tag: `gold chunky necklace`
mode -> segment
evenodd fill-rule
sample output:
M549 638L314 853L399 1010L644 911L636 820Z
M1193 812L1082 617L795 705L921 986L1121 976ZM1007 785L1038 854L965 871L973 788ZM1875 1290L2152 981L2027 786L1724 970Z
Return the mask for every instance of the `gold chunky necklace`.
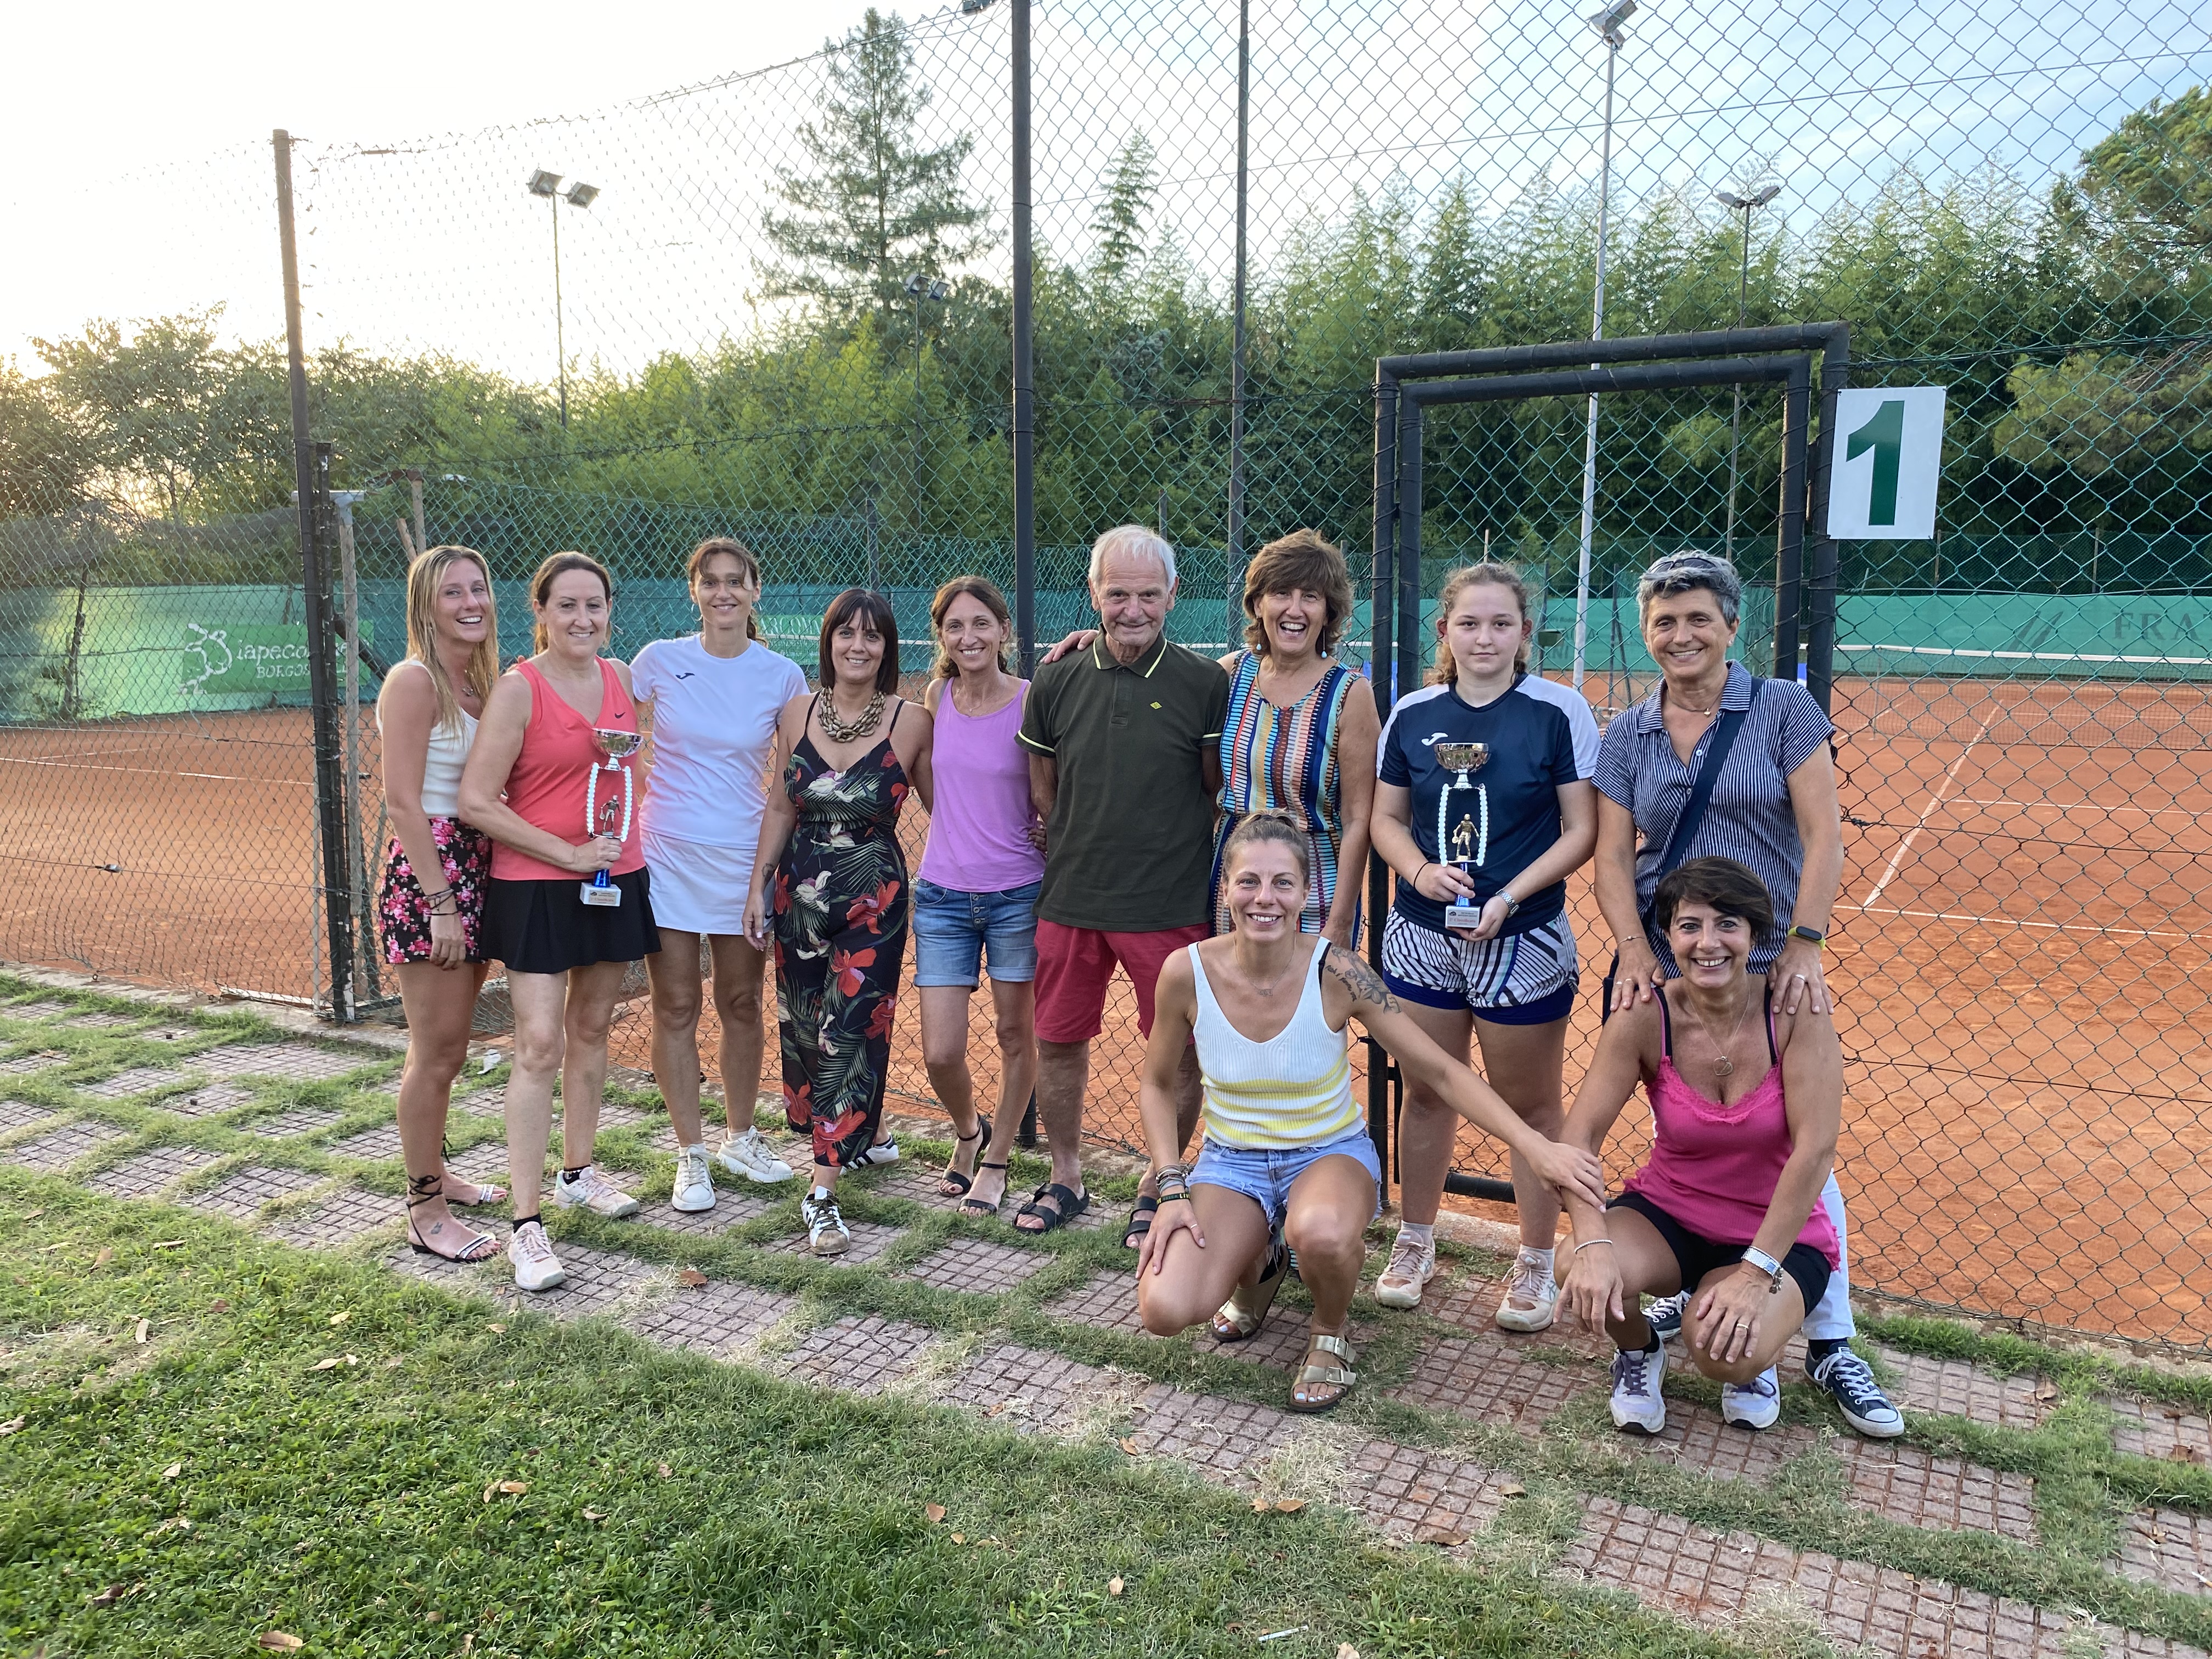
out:
M848 724L838 718L833 696L824 695L818 707L817 714L824 734L833 742L842 744L855 741L872 732L880 722L885 705L885 695L881 690L877 690L860 714Z

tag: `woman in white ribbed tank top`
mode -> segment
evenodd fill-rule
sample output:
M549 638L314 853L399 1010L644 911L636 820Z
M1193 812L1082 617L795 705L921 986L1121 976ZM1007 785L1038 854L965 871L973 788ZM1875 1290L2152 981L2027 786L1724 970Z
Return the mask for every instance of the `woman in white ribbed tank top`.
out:
M1139 1310L1146 1331L1167 1336L1209 1319L1218 1340L1243 1340L1261 1329L1293 1249L1314 1306L1306 1360L1291 1389L1291 1410L1319 1413L1339 1404L1358 1381L1346 1332L1350 1304L1364 1259L1364 1231L1378 1212L1379 1161L1352 1093L1345 1027L1352 1018L1391 1052L1407 1077L1522 1157L1549 1185L1602 1204L1602 1171L1595 1156L1558 1145L1528 1127L1485 1083L1431 1042L1365 961L1297 928L1310 877L1305 837L1285 814L1249 817L1224 847L1222 893L1233 930L1169 957L1160 973L1140 1101L1147 1150L1159 1175L1160 1211L1138 1255ZM1194 1041L1201 1074L1204 1144L1197 1164L1186 1170L1176 1125L1176 1077L1186 1045Z

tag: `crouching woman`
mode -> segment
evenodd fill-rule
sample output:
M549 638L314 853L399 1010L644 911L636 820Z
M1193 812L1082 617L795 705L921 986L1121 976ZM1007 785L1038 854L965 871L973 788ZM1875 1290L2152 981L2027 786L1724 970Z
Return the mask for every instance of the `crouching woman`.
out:
M1602 1324L1615 1344L1611 1410L1617 1428L1656 1435L1666 1425L1661 1384L1668 1363L1667 1346L1640 1311L1638 1296L1692 1291L1681 1332L1690 1364L1722 1385L1722 1415L1733 1425L1763 1430L1779 1417L1776 1358L1822 1295L1838 1258L1837 1234L1819 1197L1834 1156L1840 1114L1841 1056L1835 1025L1817 999L1803 999L1796 1015L1778 1012L1766 975L1747 971L1753 948L1772 931L1772 899L1753 871L1734 860L1706 856L1686 862L1659 882L1653 912L1682 975L1608 1020L1564 1133L1566 1145L1596 1154L1639 1081L1652 1107L1656 1139L1650 1159L1604 1211L1579 1192L1565 1193L1575 1243L1563 1300L1588 1328Z
M1554 1143L1526 1124L1496 1093L1427 1037L1374 970L1357 956L1299 928L1312 875L1307 836L1284 813L1250 815L1228 837L1222 852L1222 895L1232 930L1169 956L1160 973L1141 1092L1143 1128L1160 1184L1158 1216L1139 1248L1139 1316L1147 1332L1169 1335L1210 1318L1217 1338L1232 1342L1257 1334L1294 1250L1314 1306L1306 1359L1291 1389L1291 1410L1312 1413L1336 1406L1356 1384L1355 1355L1346 1333L1350 1304L1364 1261L1364 1232L1377 1213L1379 1161L1352 1093L1345 1026L1354 1018L1395 1055L1407 1076L1526 1160L1539 1177L1595 1215L1604 1194L1597 1158ZM1179 1159L1175 1081L1186 1047L1194 1042L1201 1079L1205 1142L1196 1165L1186 1171Z

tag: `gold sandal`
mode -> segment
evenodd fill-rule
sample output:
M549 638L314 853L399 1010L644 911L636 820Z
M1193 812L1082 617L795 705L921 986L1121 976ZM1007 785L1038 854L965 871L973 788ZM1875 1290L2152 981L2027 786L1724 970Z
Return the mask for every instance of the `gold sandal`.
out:
M1208 1326L1216 1340L1225 1345L1249 1340L1259 1332L1287 1274L1288 1253L1271 1239L1268 1256L1260 1278L1249 1286L1239 1285L1212 1318Z
M1333 1409L1349 1395L1358 1381L1358 1372L1350 1367L1356 1357L1351 1341L1340 1335L1315 1333L1310 1338L1305 1364L1296 1378L1288 1409L1295 1413L1315 1414ZM1339 1390L1328 1399L1317 1401L1299 1400L1297 1389L1316 1386L1332 1387ZM1313 1357L1317 1352L1331 1354L1344 1362L1342 1365L1317 1363Z

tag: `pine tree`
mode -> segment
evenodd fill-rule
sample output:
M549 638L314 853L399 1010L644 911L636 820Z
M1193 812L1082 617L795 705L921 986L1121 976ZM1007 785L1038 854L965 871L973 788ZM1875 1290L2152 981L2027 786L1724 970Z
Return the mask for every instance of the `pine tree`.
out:
M1092 270L1102 286L1119 285L1144 255L1143 230L1151 209L1154 190L1153 167L1155 154L1147 137L1141 131L1133 135L1115 155L1104 199L1091 226L1098 239L1092 257Z
M871 307L887 314L905 276L915 268L934 275L981 251L985 211L963 194L960 174L974 143L965 134L929 148L917 131L932 93L914 74L914 56L902 20L871 9L842 42L825 42L828 82L818 96L819 114L798 129L811 171L779 170L775 190L789 210L766 212L763 228L785 260L760 267L769 296L811 299L843 320Z

